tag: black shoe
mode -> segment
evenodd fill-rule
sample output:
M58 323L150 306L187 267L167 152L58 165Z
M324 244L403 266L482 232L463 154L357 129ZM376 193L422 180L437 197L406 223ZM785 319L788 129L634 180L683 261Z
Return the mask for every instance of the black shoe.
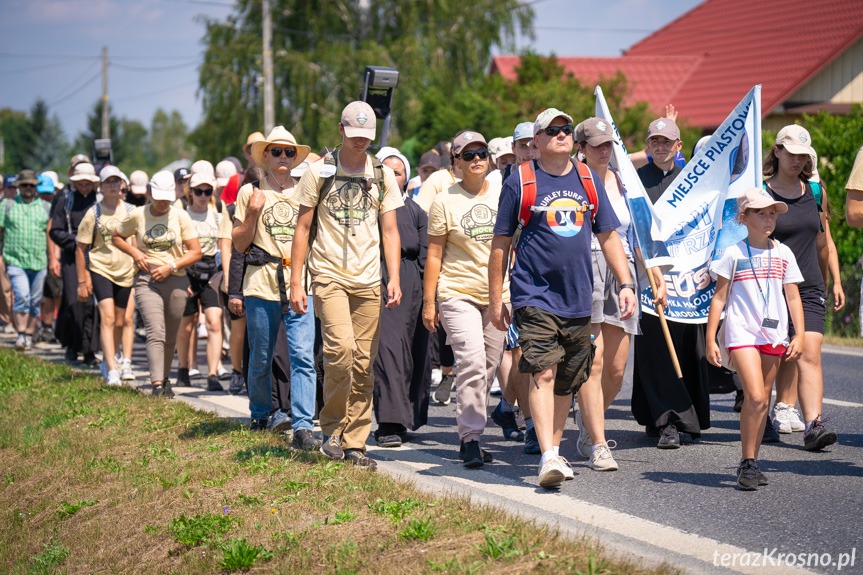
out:
M737 471L737 482L740 489L746 491L752 491L757 490L759 483L758 475L759 471L756 463L754 459L745 459L741 461Z
M482 467L484 464L483 457L478 440L474 440L463 443L464 447L464 451L462 457L464 467L469 469Z
M449 405L450 401L451 392L455 382L455 375L450 374L443 377L440 383L434 393L434 399L438 404L445 405Z
M681 446L679 432L673 424L668 424L660 429L660 437L656 448L663 449L677 449Z
M319 449L322 444L321 440L314 436L313 430L305 429L301 429L294 432L292 442L292 447L302 450L314 451Z
M73 363L77 362L78 358L78 353L71 348L66 348L65 355L64 354L65 360L69 363Z
M483 463L493 463L493 455L489 452L483 449L481 449ZM460 449L459 453L461 458L464 459L465 449L465 445L464 441L460 441Z
M82 365L89 367L94 367L100 363L96 358L95 354L91 352L86 352L83 357Z
M816 451L835 443L838 439L835 431L831 429L824 427L823 423L819 415L812 424L810 428L804 432L804 449L808 451Z
M377 469L377 462L367 457L365 453L358 449L349 449L344 451L344 460L359 467L366 468L373 471Z
M209 375L207 379L207 390L213 392L217 391L221 392L225 390L220 383L217 375Z
M375 433L374 437L376 442L379 447L386 448L391 448L400 447L402 444L402 440L400 435L396 434L390 434L386 435L377 433Z
M267 427L268 419L264 418L265 419L252 419L250 425L250 431L266 431Z
M345 454L341 446L339 435L333 435L331 436L324 436L324 440L319 450L321 453L330 459L337 460L344 460Z
M780 443L780 437L778 432L773 425L771 419L768 414L768 416L766 419L765 428L762 440L762 444L767 443Z
M175 395L172 389L172 385L169 379L167 378L163 380L163 397L168 398L166 399L171 399L175 397Z
M240 371L232 370L228 392L232 395L237 395L241 393L244 387L245 383L242 373Z
M185 368L179 367L177 375L177 386L191 387L191 383L189 373L189 368Z
M652 426L646 426L645 429L645 433L648 437L655 438L659 438L660 436L660 432L659 428Z
M738 413L741 412L744 400L744 394L742 389L737 390L735 400L733 407L733 410Z

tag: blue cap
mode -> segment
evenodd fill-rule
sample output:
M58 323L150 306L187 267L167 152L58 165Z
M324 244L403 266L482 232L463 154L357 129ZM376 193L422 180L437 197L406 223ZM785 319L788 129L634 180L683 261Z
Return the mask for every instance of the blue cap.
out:
M4 186L5 187L16 187L17 177L18 176L14 174L10 174L5 176L3 180Z
M54 193L55 189L53 180L49 177L43 174L38 176L39 182L40 182L37 187L37 193Z
M532 139L534 135L534 122L524 122L517 125L514 130L513 135L513 140L516 141L529 138Z

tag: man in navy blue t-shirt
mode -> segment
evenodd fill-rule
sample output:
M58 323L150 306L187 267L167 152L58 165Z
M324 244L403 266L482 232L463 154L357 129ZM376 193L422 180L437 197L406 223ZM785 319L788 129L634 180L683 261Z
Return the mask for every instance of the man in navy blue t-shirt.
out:
M516 247L515 264L511 272L510 289L513 317L522 350L519 371L533 374L529 403L542 453L539 476L539 485L546 488L558 487L563 481L574 477L571 466L557 453L574 393L588 377L592 360L590 330L593 284L591 261L591 233L596 234L610 269L621 286L620 299L623 320L634 314L636 299L622 245L615 229L619 222L607 198L603 184L593 173L598 203L595 218L591 224L591 212L572 209L590 201L571 157L573 148L572 117L555 109L548 109L539 114L534 125L534 142L540 153L540 160L532 164L536 177L535 207L520 234ZM520 177L514 173L503 185L489 263L491 321L498 329L505 330L510 320L502 301L502 285L512 239L519 226L520 196Z

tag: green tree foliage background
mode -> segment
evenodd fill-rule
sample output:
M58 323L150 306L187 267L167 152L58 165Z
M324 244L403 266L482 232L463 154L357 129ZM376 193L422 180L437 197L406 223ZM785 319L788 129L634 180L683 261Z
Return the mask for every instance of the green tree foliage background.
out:
M285 125L299 140L316 150L339 142L338 123L343 105L358 98L365 65L393 66L400 71L400 83L395 93L392 141L398 144L416 132L424 94L432 89L446 94L484 81L492 47L510 48L517 29L531 33L532 10L516 0L475 0L468 5L456 0L356 0L328 1L282 0L273 3L273 44L276 123ZM236 12L225 21L206 19L205 59L200 71L200 92L205 116L191 138L204 157L219 158L236 153L250 132L262 130L261 77L261 15L259 2L239 0Z

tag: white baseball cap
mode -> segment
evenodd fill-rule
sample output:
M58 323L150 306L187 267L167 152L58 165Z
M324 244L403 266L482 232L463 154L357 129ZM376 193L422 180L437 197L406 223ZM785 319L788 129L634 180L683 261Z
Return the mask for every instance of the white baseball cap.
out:
M99 175L101 183L107 180L112 177L120 178L121 180L125 179L121 171L117 166L109 165L102 168Z
M227 160L223 160L217 164L215 168L215 177L219 188L226 186L230 178L238 173L237 169L233 162Z
M171 172L164 170L156 173L150 180L149 183L151 196L153 200L167 200L172 201L176 199L174 178Z

